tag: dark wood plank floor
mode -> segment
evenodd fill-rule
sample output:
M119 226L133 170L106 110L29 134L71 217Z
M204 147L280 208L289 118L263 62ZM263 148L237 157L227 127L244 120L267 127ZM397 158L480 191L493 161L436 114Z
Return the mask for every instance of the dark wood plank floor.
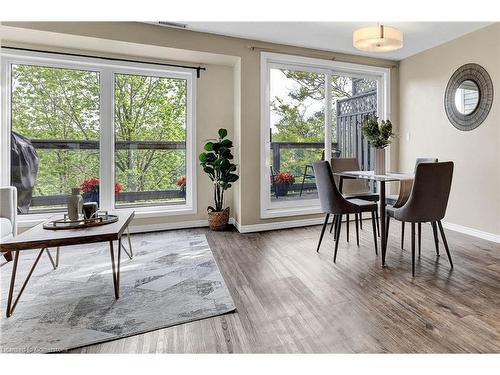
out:
M422 256L417 262L416 278L411 278L411 251L400 249L400 226L392 222L386 268L380 267L380 255L375 257L370 223L366 221L361 235L361 246L357 248L351 225L351 241L347 245L343 229L337 264L333 264L333 241L331 235L326 235L320 254L315 252L320 226L249 234L230 232L217 233L203 229L175 231L179 233L205 233L237 307L237 312L75 350L72 352L177 353L219 352L223 353L326 352L401 353L500 352L500 245L446 230L455 266L451 272L446 255L436 258L430 225L423 225Z

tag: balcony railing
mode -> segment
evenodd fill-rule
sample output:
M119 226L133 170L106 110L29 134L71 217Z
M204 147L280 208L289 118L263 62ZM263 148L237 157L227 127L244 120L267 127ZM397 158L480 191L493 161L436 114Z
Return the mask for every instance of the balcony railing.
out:
M122 204L137 201L179 199L183 198L183 193L178 189L170 189L159 191L126 191L122 192L116 196L117 203ZM99 150L99 140L31 140L31 142L37 150ZM121 150L185 150L185 142L175 141L116 141L116 149ZM272 154L272 163L274 171L280 171L282 162L281 154L283 150L292 150L309 149L321 151L324 150L324 142L271 142ZM31 207L64 206L69 196L68 194L33 196L31 203ZM302 175L297 175L295 184L291 186L290 191L299 191L301 187ZM315 183L310 180L306 180L303 187L304 191L316 189ZM337 145L335 142L332 146L332 150L337 150ZM338 151L335 155L338 157Z

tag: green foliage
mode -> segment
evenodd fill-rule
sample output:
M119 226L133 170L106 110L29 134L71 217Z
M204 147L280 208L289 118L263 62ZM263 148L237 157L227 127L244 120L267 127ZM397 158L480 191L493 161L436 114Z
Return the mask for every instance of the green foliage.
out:
M239 176L235 173L237 166L230 161L234 158L231 152L233 145L232 141L225 138L228 133L226 129L222 128L218 130L219 139L213 141L209 141L203 146L206 152L202 152L199 156L200 165L202 166L204 171L208 176L214 185L214 199L215 207L208 207L215 211L222 211L224 200L224 191L230 188L234 182L238 180Z
M388 146L391 142L391 140L395 135L392 130L392 123L388 120L382 120L380 125L376 116L372 116L367 118L362 126L362 131L364 135L372 146L376 148L382 149Z

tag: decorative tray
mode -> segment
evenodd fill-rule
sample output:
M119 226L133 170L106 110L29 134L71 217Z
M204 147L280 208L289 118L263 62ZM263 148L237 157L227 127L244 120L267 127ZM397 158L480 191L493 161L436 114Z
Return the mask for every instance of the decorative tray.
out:
M85 219L82 214L78 220L70 220L65 213L63 218L46 222L42 225L44 229L54 230L75 229L87 228L97 226L113 223L118 221L118 216L109 214L107 211L98 211L89 219Z

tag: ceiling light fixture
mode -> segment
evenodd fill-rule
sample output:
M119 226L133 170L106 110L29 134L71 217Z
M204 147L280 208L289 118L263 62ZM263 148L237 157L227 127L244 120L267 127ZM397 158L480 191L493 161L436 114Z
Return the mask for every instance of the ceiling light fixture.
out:
M397 50L403 47L403 33L396 28L382 25L376 25L378 26L366 27L358 29L353 32L353 46L359 50L373 52L385 52Z

